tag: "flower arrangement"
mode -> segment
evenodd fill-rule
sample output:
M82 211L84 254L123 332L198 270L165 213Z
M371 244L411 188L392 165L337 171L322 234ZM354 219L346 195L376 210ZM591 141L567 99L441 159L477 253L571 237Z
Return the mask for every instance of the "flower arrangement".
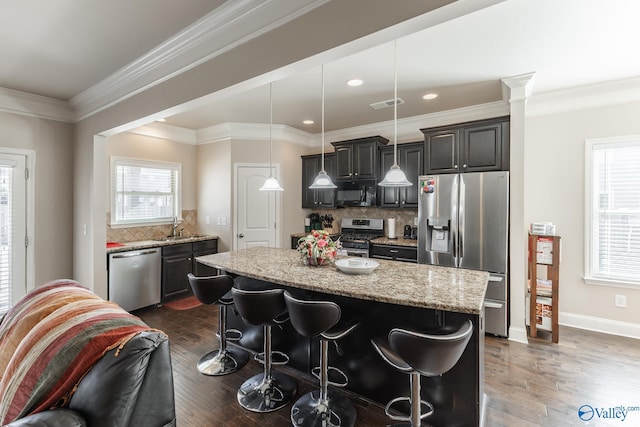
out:
M298 240L298 245L297 250L300 252L303 262L307 265L319 266L331 264L337 256L338 251L341 247L341 243L339 240L333 241L326 230L312 230L309 235L303 237Z

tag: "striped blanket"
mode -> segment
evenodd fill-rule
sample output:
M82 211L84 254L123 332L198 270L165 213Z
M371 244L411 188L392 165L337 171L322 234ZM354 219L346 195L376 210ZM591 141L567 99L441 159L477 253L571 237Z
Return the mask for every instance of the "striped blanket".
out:
M75 281L61 280L47 283L31 292L10 309L0 324L0 422L1 426L30 414L66 405L80 380L107 351L122 346L135 335L150 328L138 318L128 313L113 303L105 301Z

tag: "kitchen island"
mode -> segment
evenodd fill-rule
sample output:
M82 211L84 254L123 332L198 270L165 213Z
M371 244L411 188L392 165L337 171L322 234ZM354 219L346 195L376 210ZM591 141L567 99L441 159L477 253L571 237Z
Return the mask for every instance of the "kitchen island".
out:
M356 315L362 322L357 331L339 342L340 351L329 356L331 364L345 371L349 377L348 389L381 404L401 395L408 395L409 379L386 364L369 344L372 337L387 334L394 326L424 331L440 328L453 328L469 319L474 325L473 336L459 362L452 370L440 377L422 378L422 398L434 403L435 411L428 421L435 425L482 425L484 370L484 331L483 306L489 273L476 271L379 260L380 266L370 275L348 275L341 272L334 266L310 267L303 264L296 250L256 247L250 249L227 252L198 257L197 261L238 277L238 283L247 286L255 282L306 293L313 297L332 299L341 305L344 315ZM273 342L275 347L289 353L294 367L308 373L311 367L317 365L317 340L308 340L297 335L293 329L284 327L281 336ZM242 345L254 351L259 351L260 339L256 338L254 343L240 341ZM238 320L233 326L249 329Z

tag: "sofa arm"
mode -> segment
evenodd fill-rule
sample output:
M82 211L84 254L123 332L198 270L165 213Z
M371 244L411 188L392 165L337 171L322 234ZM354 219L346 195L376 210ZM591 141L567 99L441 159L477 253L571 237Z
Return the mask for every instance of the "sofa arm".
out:
M78 413L69 409L56 409L33 414L14 421L5 427L86 427L87 425L85 419Z

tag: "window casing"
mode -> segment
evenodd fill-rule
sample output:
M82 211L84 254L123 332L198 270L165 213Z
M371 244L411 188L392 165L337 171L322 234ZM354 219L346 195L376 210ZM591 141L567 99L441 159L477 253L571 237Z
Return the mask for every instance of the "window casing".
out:
M640 286L640 136L586 140L585 160L585 283L619 286L636 288Z
M111 226L151 225L172 222L174 217L181 218L181 164L116 157L111 157Z

